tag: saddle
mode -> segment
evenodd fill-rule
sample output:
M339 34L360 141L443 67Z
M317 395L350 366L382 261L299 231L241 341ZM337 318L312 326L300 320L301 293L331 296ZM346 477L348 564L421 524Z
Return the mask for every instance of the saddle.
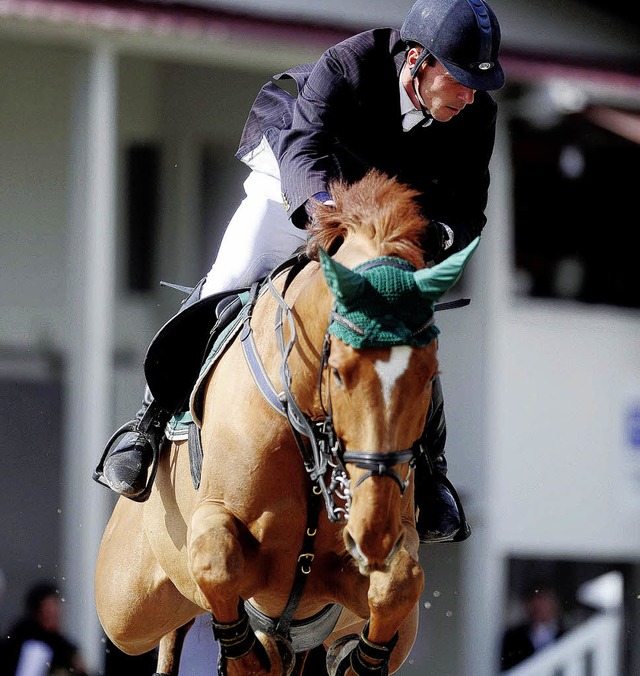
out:
M184 308L168 321L158 332L153 339L147 351L144 363L144 370L147 383L155 400L164 410L173 415L177 415L188 409L191 391L198 378L204 360L215 340L239 313L243 305L242 294L246 294L247 289L237 289L206 297Z
M160 329L151 342L144 359L144 371L147 384L154 398L163 409L172 415L178 415L189 409L189 399L206 360L215 342L238 315L249 297L250 287L244 287L205 297L185 306ZM269 277L273 277L289 268L293 276L310 261L299 249L294 255L277 266ZM256 281L254 287L261 288L267 278ZM193 290L175 286L188 294Z

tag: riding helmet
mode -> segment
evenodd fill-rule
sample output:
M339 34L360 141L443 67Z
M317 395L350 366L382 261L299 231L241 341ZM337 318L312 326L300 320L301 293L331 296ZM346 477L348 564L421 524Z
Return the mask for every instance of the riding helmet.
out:
M400 32L402 40L408 43L416 43L424 48L411 74L414 78L419 67L429 54L433 54L459 83L471 89L486 91L500 89L504 84L504 72L498 60L501 33L498 21L494 13L485 0L417 0L406 16Z

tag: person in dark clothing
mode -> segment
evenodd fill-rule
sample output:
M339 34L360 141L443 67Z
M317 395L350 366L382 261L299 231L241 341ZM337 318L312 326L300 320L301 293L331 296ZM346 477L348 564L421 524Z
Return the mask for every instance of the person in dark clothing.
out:
M425 263L436 263L467 246L484 229L489 179L488 167L494 145L497 105L488 92L503 87L504 75L499 61L500 29L497 18L485 0L418 0L408 13L400 30L384 28L362 32L328 49L316 63L299 66L276 76L260 90L248 117L236 156L252 169L244 185L246 196L229 224L214 265L195 293L201 298L247 286L266 275L306 242L306 228L318 203L331 204L331 181L356 182L372 169L395 177L419 191L425 217L430 221L424 241ZM424 450L417 465L416 496L419 535L423 542L464 540L470 532L457 494L446 477L447 465L443 450L446 436L442 389L436 379L431 407L420 443ZM98 479L120 494L136 500L144 496L153 450L161 444L167 412L153 409L153 398L148 391L144 405L124 436L108 448ZM295 82L297 97L281 86L287 80Z
M57 588L47 583L38 583L28 591L25 600L25 616L12 627L0 647L0 673L4 676L43 674L59 676L70 674L77 676L87 676L88 672L85 666L77 646L64 636L61 627L61 612L62 604Z
M508 629L504 634L502 642L500 667L503 672L510 669L554 642L565 633L558 598L554 590L550 587L534 585L524 595L527 616L526 621Z

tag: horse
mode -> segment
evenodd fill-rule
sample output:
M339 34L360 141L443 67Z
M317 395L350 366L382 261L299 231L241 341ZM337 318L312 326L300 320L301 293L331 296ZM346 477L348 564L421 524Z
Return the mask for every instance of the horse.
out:
M325 647L327 671L331 676L395 673L408 657L416 638L424 574L419 562L412 473L429 406L432 381L438 370L434 304L459 277L478 240L436 266L426 267L422 245L429 224L418 205L416 190L374 170L352 185L337 182L331 189L336 206L317 204L304 257L275 271L260 288L254 288L238 330L202 382L199 411L193 394L190 407L200 428L202 463L198 487L193 483L186 440L168 443L162 452L149 499L141 503L119 498L104 532L95 569L95 600L100 621L111 642L128 654L140 654L159 646L157 675L176 676L184 636L197 616L209 612L219 649L218 675L302 675L307 654L317 646Z

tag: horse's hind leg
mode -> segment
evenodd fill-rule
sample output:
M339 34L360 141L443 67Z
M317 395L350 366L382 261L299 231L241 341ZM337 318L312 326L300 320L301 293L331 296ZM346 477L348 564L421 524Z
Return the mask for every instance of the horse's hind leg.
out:
M180 659L186 636L194 621L193 620L163 637L160 642L159 647L157 665L157 672L152 676L178 676Z
M220 653L227 676L259 676L289 674L293 664L293 653L289 646L280 646L270 637L260 632L254 633L249 623L240 594L241 586L247 582L245 563L246 553L252 548L252 537L241 523L221 505L202 502L193 513L188 550L191 573L202 595L200 604L213 614L214 635L220 646Z

